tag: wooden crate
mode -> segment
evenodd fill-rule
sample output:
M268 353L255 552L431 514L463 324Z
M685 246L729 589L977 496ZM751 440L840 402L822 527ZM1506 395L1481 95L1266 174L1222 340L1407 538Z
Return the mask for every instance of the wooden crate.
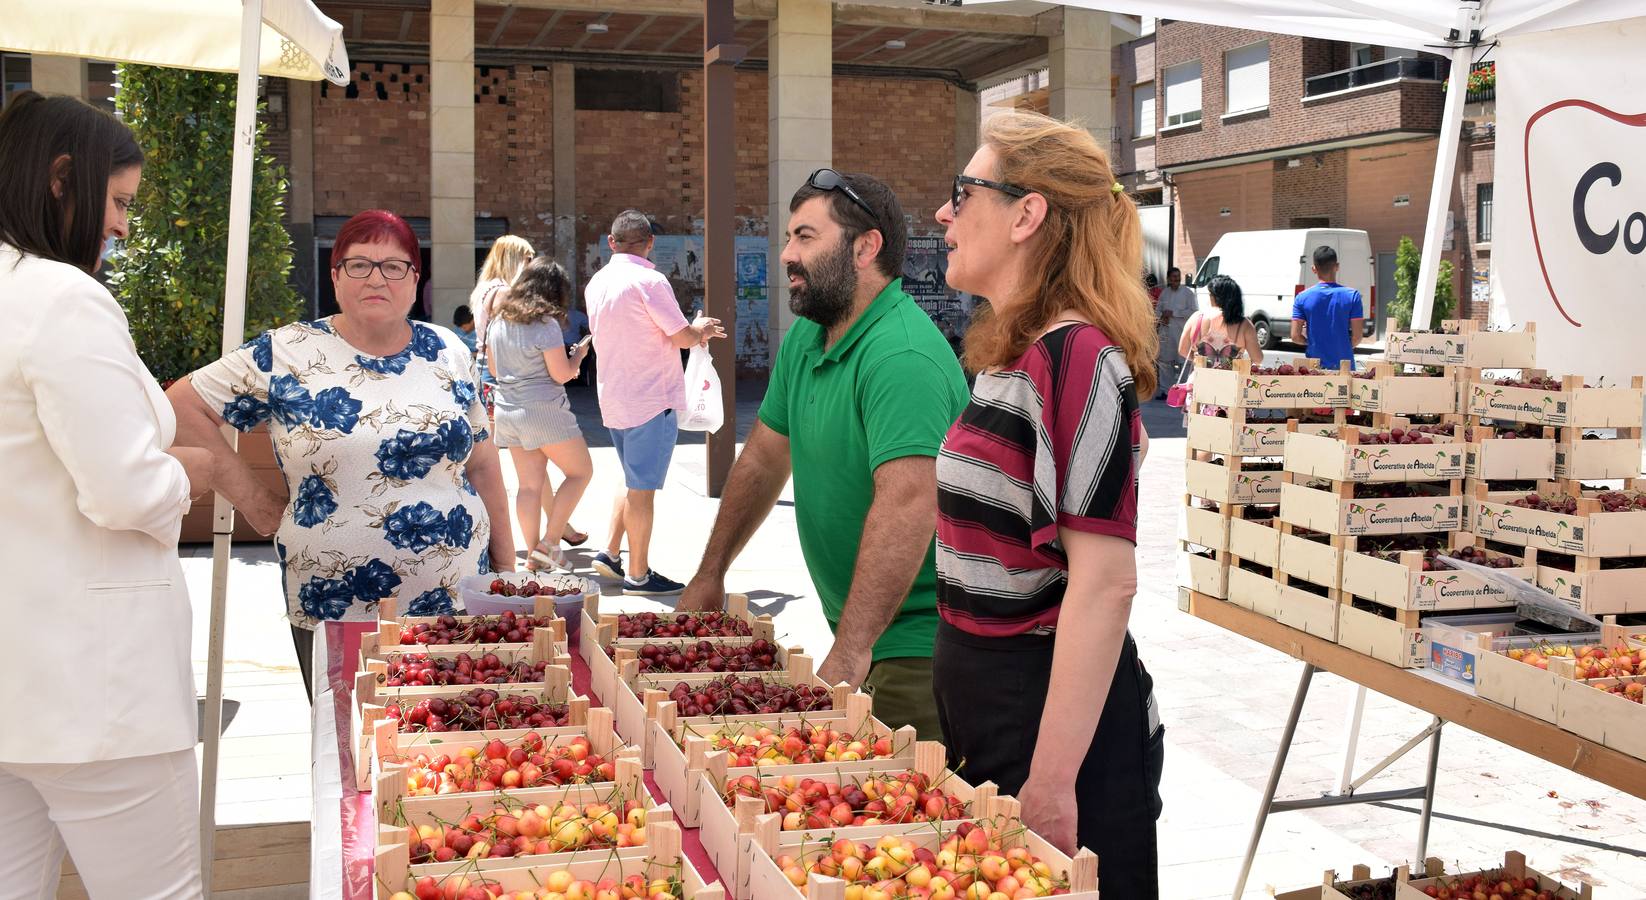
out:
M1277 518L1269 518L1252 520L1236 515L1229 520L1228 548L1232 557L1248 560L1270 568L1278 564L1280 541L1280 534ZM1249 511L1255 507L1236 507L1236 512Z
M669 820L647 825L648 841L646 846L617 852L585 853L569 861L552 865L522 865L512 860L499 860L480 863L471 871L451 876L452 880L465 880L471 884L486 882L501 890L516 891L536 890L542 885L544 877L554 870L565 869L581 880L619 879L636 873L650 880L662 878L677 882L680 900L724 900L725 894L719 882L707 884L681 852L681 835L679 826ZM388 844L378 847L375 862L375 900L389 900L397 890L411 890L415 880L408 863L409 853L405 845Z
M1187 445L1189 449L1227 456L1280 456L1283 450L1286 427L1286 421L1271 419L1250 421L1244 408L1229 409L1227 417L1198 414L1199 402L1187 417Z
M1331 490L1312 488L1300 483L1304 477L1288 472L1292 481L1281 485L1281 517L1284 521L1320 532L1344 535L1364 535L1459 530L1462 526L1462 503L1461 482L1455 479L1449 483L1446 494L1410 498L1356 499L1353 495L1353 482L1333 481Z
M1237 358L1230 369L1211 368L1204 358L1196 358L1194 397L1196 402L1221 406L1231 409L1285 409L1348 408L1350 371L1346 362L1336 371L1323 375L1252 375L1250 360ZM1303 359L1295 363L1319 368L1319 360Z
M1455 379L1441 375L1433 376L1401 373L1397 366L1386 363L1374 363L1369 370L1369 375L1357 374L1351 382L1350 407L1361 411L1407 415L1443 415L1457 412L1457 389Z
M1576 513L1569 515L1514 506L1507 502L1524 495L1525 491L1489 491L1486 485L1474 485L1472 531L1479 536L1507 543L1584 556L1627 556L1646 555L1646 509L1612 513L1602 512L1600 503L1590 497L1579 496ZM1576 482L1539 482L1538 492L1578 494Z
M803 895L778 869L774 859L781 855L791 856L804 865L831 850L832 835L789 837L779 832L777 815L764 815L757 820L748 860L750 897L763 900L844 900L846 881L812 873ZM1069 893L1065 896L1078 900L1098 900L1099 877L1097 856L1083 847L1072 859L1020 824L1020 807L1014 799L1003 797L996 800L1002 848L1024 847L1037 859L1046 863L1057 880L1069 882ZM913 826L899 835L936 853L949 834L927 825Z
M1336 641L1339 621L1338 607L1341 606L1339 592L1331 590L1326 597L1300 587L1298 583L1281 572L1277 577L1279 588L1275 619L1286 626L1300 630L1325 640Z
M1491 480L1513 480L1546 479L1553 477L1555 469L1556 435L1553 426L1544 426L1544 438L1498 438L1490 427L1477 427L1468 429L1465 462L1465 476L1472 479Z
M1621 614L1646 612L1646 568L1602 569L1598 557L1575 556L1573 571L1539 563L1535 570L1536 584L1573 608L1591 615Z
M1404 551L1392 560L1350 549L1343 556L1341 585L1345 592L1396 609L1431 611L1457 610L1510 605L1514 602L1499 588L1477 575L1458 569L1423 570L1423 553L1416 551ZM1532 582L1536 567L1524 559L1520 566L1498 570L1502 574ZM1453 532L1448 539L1453 549L1477 545L1478 538L1466 532Z
M703 640L730 647L744 646L760 638L775 644L775 630L770 616L751 617L748 613L746 595L729 595L728 610L749 622L752 635L739 637L621 639L616 637L617 619L616 614L598 614L599 621L592 627L585 627L581 630L580 647L590 671L592 693L603 698L616 690L622 659L634 658L635 651L646 645L678 646ZM776 655L777 671L786 666L785 649L779 646Z
M1224 551L1208 556L1189 551L1180 546L1177 558L1177 582L1179 586L1220 599L1226 599L1229 568L1228 554Z
M1273 577L1272 567L1268 574L1238 565L1232 565L1228 572L1227 586L1228 602L1272 619L1278 618L1281 586Z
M456 755L468 748L482 750L494 738L473 736L467 732L447 733L419 733L385 735L382 746L376 747L372 759L372 780L374 797L381 818L385 803L403 796L436 796L410 794L407 785L410 766L417 756ZM613 713L607 708L592 708L588 712L586 725L568 726L535 732L548 750L564 746L581 737L588 739L591 752L613 763L616 781L624 781L630 765L638 772L641 768L638 748L625 746L613 727ZM511 750L519 746L525 739L524 733L503 742ZM491 796L493 791L444 794L438 796Z
M1621 434L1617 438L1582 439L1579 434L1565 434L1554 449L1553 477L1561 479L1595 480L1634 479L1640 475L1642 452L1640 429L1618 429ZM1581 429L1566 429L1571 433Z
M1185 461L1185 489L1189 495L1210 500L1222 507L1232 505L1271 504L1278 502L1282 473L1278 470L1254 470L1241 457L1227 457L1222 464L1191 459Z
M616 686L612 693L619 733L626 735L640 735L636 739L648 769L653 765L652 749L649 743L653 733L646 723L657 716L657 707L669 700L668 693L677 684L683 682L693 686L708 683L731 674L767 679L783 683L802 684L829 689L832 695L832 708L843 709L852 690L848 684L829 686L814 676L812 658L796 649L787 654L786 669L778 672L756 673L674 673L639 674L637 660L626 660Z
M1346 596L1338 606L1337 644L1398 668L1424 668L1427 662L1428 653L1418 610L1384 607L1366 599L1357 602Z
M1548 391L1529 388L1504 386L1477 380L1469 384L1465 413L1474 416L1547 425L1586 428L1640 428L1642 424L1643 376L1634 376L1630 387L1585 387L1582 376L1564 376L1562 389Z
M392 596L381 600L378 607L379 627L379 647L388 648L398 645L409 649L427 645L399 643L400 631L419 624L434 624L439 617L425 616L398 616L398 599ZM564 644L566 640L566 621L558 616L556 598L552 595L539 595L533 599L535 608L528 614L533 617L553 619L549 626L554 630L555 642ZM497 615L475 615L459 614L451 616L461 624L471 624L480 620L496 619ZM389 625L397 626L391 640L383 637ZM439 649L456 647L463 648L471 645L437 645ZM599 594L589 594L591 598ZM528 613L519 613L522 617Z
M1487 633L1474 643L1476 665L1475 689L1478 696L1551 723L1557 722L1561 683L1570 679L1571 669L1554 663L1546 669L1508 658L1505 648L1511 641L1498 640ZM1568 644L1575 648L1601 643L1610 646L1626 643L1626 629L1608 624L1596 635L1574 635L1551 638L1551 643Z
M356 678L355 703L384 703L392 699L404 700L440 696L452 696L477 688L486 688L504 691L515 687L528 691L539 682L520 682L505 684L481 684L437 686L387 686L389 664L403 657L423 655L431 658L452 659L464 654L477 658L482 655L493 654L506 664L521 662L534 664L542 662L550 664L545 670L545 678L557 677L549 673L549 669L564 669L569 679L571 659L563 654L553 640L552 632L540 630L536 640L530 644L464 645L457 649L458 645L442 645L432 649L395 644L389 645L391 649L373 651L373 657L363 660Z
M1319 885L1274 894L1274 900L1355 900L1347 892L1366 885L1393 879L1398 884L1405 883L1411 877L1405 865L1393 867L1389 876L1381 878L1372 878L1370 866L1358 864L1353 867L1349 878L1340 880L1335 870L1326 870ZM1425 873L1441 874L1445 871L1442 861L1431 857L1426 863Z
M1334 535L1319 537L1299 534L1299 526L1283 521L1279 525L1278 560L1277 571L1286 578L1306 581L1333 589L1340 588L1342 562L1345 549L1355 544L1356 538Z
M1440 876L1411 879L1396 886L1395 900L1430 900L1426 888L1441 886L1451 881L1490 871L1494 872L1501 871L1512 877L1522 879L1530 877L1537 879L1540 889L1551 891L1555 897L1561 900L1591 900L1592 887L1584 882L1576 893L1557 882L1526 866L1524 854L1509 850L1505 855L1505 861L1501 869L1482 870L1449 876Z
M631 793L629 784L580 785L497 793L488 797L444 797L407 799L389 808L389 819L379 819L378 844L400 847L413 879L429 875L439 879L447 876L528 865L540 870L560 868L573 861L617 855L645 855L653 825L674 823L671 809L657 804L641 782L638 794ZM484 819L499 807L517 814L536 806L566 803L581 808L590 804L611 804L621 823L625 818L623 807L632 801L644 810L645 842L631 847L595 847L550 853L531 853L502 858L474 859L460 858L445 862L410 863L411 832L422 826L442 827L474 813Z
M1560 681L1557 701L1556 722L1562 729L1640 759L1646 759L1646 707L1602 689L1613 685L1635 683L1646 684L1646 676L1636 675L1627 677L1578 680L1565 678Z
M698 827L699 815L695 773L706 768L708 754L713 750L708 737L714 733L738 730L747 733L766 726L780 732L798 725L847 731L866 743L885 738L891 739L893 754L888 759L914 760L915 731L910 725L894 730L873 717L870 696L859 693L848 695L845 708L815 713L712 717L677 719L675 704L667 701L658 704L656 716L648 722L655 783L685 826ZM728 776L787 770L781 766L734 767L728 770ZM829 763L837 769L855 762Z
M1526 323L1522 331L1488 331L1472 320L1445 320L1440 332L1398 331L1391 327L1386 336L1385 355L1390 362L1425 365L1464 366L1487 369L1522 369L1534 366L1536 342L1535 323Z
M1373 482L1433 481L1459 479L1464 476L1465 444L1454 437L1435 435L1431 444L1361 444L1362 430L1351 426L1344 426L1335 437L1293 433L1287 436L1284 468L1287 472L1339 481Z
M1179 532L1180 540L1216 551L1229 550L1231 519L1234 511L1240 507L1225 504L1216 509L1209 509L1189 503L1184 506Z
M700 840L732 897L741 900L749 899L747 859L757 818L767 814L763 798L740 796L730 808L723 802L729 776L724 751L708 754L707 768L696 773L699 799ZM844 771L836 764L794 766L755 775L764 787L786 776L823 778L840 783L847 781L860 784L866 777L915 771L927 775L933 783L966 804L974 819L986 817L997 790L991 781L974 788L946 767L946 750L940 741L921 741L916 743L914 761L866 761ZM834 827L826 829L837 837L870 841L888 833L907 831L909 824L872 826ZM941 827L953 827L956 821L947 819Z

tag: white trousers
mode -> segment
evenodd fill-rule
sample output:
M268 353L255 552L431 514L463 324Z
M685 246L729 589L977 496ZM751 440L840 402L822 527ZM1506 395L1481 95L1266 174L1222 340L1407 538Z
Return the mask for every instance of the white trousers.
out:
M203 900L198 822L198 774L193 749L164 754L82 764L20 764L0 762L0 821L7 823L10 848L0 856L0 900L55 900L65 850L72 858L91 900Z

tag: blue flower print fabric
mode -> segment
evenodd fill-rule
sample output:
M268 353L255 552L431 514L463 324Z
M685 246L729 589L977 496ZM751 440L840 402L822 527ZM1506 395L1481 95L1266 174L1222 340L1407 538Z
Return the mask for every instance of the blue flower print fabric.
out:
M262 334L191 376L194 389L231 425L244 432L266 424L292 499L277 534L289 618L309 628L321 620L373 620L380 600L397 596L406 615L435 615L453 611L459 578L487 570L490 522L466 475L466 465L476 443L490 439L467 348L447 329L414 322L407 347L390 357L371 357L345 342L326 319L286 325Z

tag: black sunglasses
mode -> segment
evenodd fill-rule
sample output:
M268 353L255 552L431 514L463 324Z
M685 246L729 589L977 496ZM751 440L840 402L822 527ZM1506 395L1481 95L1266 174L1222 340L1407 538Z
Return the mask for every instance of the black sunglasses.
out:
M860 195L847 184L839 173L830 168L820 168L812 173L806 182L809 187L823 191L839 191L866 213L873 222L879 223L879 217Z
M951 204L951 212L957 216L967 195L964 189L964 185L973 185L999 191L1015 198L1022 198L1031 192L1027 189L1006 183L993 181L962 174L955 176L952 187Z

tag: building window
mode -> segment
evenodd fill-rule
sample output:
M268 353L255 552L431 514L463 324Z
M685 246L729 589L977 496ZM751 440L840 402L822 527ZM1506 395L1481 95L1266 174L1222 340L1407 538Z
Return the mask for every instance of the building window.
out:
M1265 41L1228 51L1225 56L1226 68L1226 114L1233 114L1266 108L1269 103L1269 43Z
M1165 126L1170 127L1199 121L1202 115L1201 86L1201 62L1193 61L1164 69L1162 75L1165 87Z
M1139 138L1150 137L1155 133L1155 85L1152 81L1135 85L1133 92L1133 112L1134 136Z
M4 106L10 99L13 94L31 88L31 58L24 54L0 54L0 107Z
M1493 183L1477 184L1477 217L1476 236L1477 242L1486 243L1492 241Z
M675 71L624 71L579 67L574 72L575 107L579 110L677 113L681 112L680 75Z

